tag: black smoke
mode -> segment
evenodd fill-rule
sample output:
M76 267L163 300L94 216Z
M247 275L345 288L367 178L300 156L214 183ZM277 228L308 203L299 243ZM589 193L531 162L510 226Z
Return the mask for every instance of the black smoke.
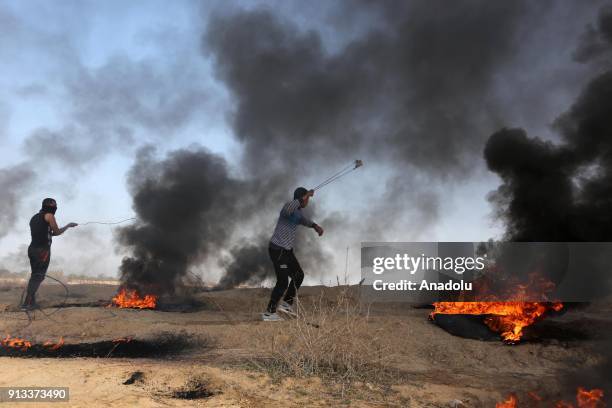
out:
M0 190L2 193L0 196L0 206L2 210L0 213L0 238L7 234L14 225L17 219L17 214L20 202L23 196L32 185L36 178L34 171L27 165L21 164L4 168L0 168Z
M124 286L141 292L158 294L173 293L190 279L189 273L206 260L218 258L218 265L224 273L216 288L222 289L231 288L243 284L257 284L273 274L266 247L276 219L267 220L265 228L261 226L258 217L261 212L261 201L270 185L250 178L240 179L232 175L225 159L200 147L192 147L171 152L163 159L156 158L154 148L149 147L139 150L137 159L128 175L128 185L133 198L133 208L137 215L137 223L118 229L117 236L119 244L130 251L130 256L125 256L120 267L121 279ZM309 242L307 251L309 262L325 262L325 255L316 242ZM240 239L235 237L254 225L258 235ZM278 211L283 201L278 201Z
M490 194L489 199L494 205L498 216L505 222L505 239L510 241L529 242L612 242L612 114L612 70L609 65L607 70L600 72L590 80L569 109L556 118L552 126L559 136L556 142L528 136L525 130L518 128L504 128L491 135L484 148L484 157L489 169L500 176L502 183L497 190ZM581 289L583 298L597 297L610 292L610 281L606 266L592 264L581 272ZM593 41L612 40L608 35L612 13L611 9L602 9L598 21L598 36L592 32L593 27L589 27L590 37ZM591 48L583 35L580 41L579 55L585 55L584 50ZM548 276L557 284L563 276Z
M388 165L390 176L383 193L367 204L372 211L359 217L328 218L336 233L350 229L371 233L370 239L384 239L384 225L398 225L405 216L420 220L420 231L437 219L439 204L440 185L464 180L478 163L477 155L491 129L497 127L504 108L496 96L496 74L512 60L532 22L546 15L550 5L519 2L468 1L449 7L444 3L346 1L334 4L331 15L321 15L323 22L333 24L335 19L357 23L366 16L367 24L348 36L340 30L333 32L340 40L331 49L323 32L312 27L308 29L271 8L242 9L233 7L210 16L202 40L202 52L212 63L216 77L228 88L232 108L227 118L243 150L238 173L246 175L237 182L258 186L249 196L256 204L241 214L242 222L251 225L250 239L227 246L229 254L220 261L225 273L220 285L227 286L260 280L265 269L271 270L264 250L280 207L303 180L333 173L339 165L356 158ZM305 262L316 263L317 271L327 271L329 258L320 245L309 246ZM227 228L235 231L239 227L228 221ZM412 186L422 185L416 195Z
M490 97L495 71L510 59L517 48L516 33L527 10L523 3L463 2L447 8L443 3L373 2L349 1L339 3L330 18L353 19L367 14L371 23L358 35L348 39L336 50L328 50L321 32L304 29L271 9L237 10L213 15L209 20L202 44L204 55L213 59L216 75L228 88L235 103L228 120L244 149L242 164L250 176L261 182L280 175L257 200L269 208L280 207L290 191L315 169L321 174L331 174L339 164L355 158L392 163L394 182L387 184L386 193L376 201L368 203L374 211L357 221L341 217L327 221L338 228L330 233L358 227L380 239L384 225L395 224L408 207L424 225L436 220L439 197L434 189L412 196L415 177L431 186L431 180L445 180L470 171L475 162L473 145L484 142L483 129L494 121L496 107ZM269 266L265 252L266 240L262 238L259 252L251 244L232 248L237 264L225 263L226 275L221 282L228 284L256 278ZM330 263L319 245L313 244L304 258L315 270L329 272ZM406 178L408 169L414 174Z
M257 239L253 242L243 242L230 248L230 254L227 258L220 260L219 264L224 269L224 274L216 287L223 289L232 288L241 284L257 284L261 282L272 274L271 263L267 251L267 241L270 237L262 236Z
M243 204L250 203L247 185L231 176L224 159L202 148L196 148L174 151L162 160L157 160L151 147L140 151L136 163L128 174L128 184L133 196L133 207L138 217L136 224L121 228L118 232L119 243L131 249L132 255L124 258L120 268L122 281L126 286L150 293L173 292L185 279L191 267L221 248L226 244L241 216Z
M579 62L592 63L597 74L586 86L569 109L555 120L552 127L559 135L559 142L545 141L536 137L529 137L524 129L503 129L491 135L484 149L484 155L489 169L501 176L502 184L490 197L506 226L506 239L517 241L549 241L612 242L612 63L612 8L601 9L596 25L589 25L574 56ZM560 377L568 390L574 390L577 383L607 390L612 386L612 334L603 325L593 344L600 356L599 364L586 366L569 373L564 372ZM609 271L609 258L583 266L580 283L591 292L609 297L612 288ZM600 304L595 303L591 307L600 308Z
M610 45L612 42L612 7L608 6L601 10L598 16L596 24L589 24L582 36L577 50L574 55L576 60L583 63L596 61L601 58L608 64L612 62L610 50Z
M506 238L517 241L612 241L612 70L607 70L591 80L568 111L559 116L552 126L560 135L560 144L528 136L523 129L502 129L491 136L485 146L484 156L490 170L498 174L504 182L491 197L506 223ZM602 12L599 24L610 23L610 14ZM601 31L610 30L609 26L600 26Z
M335 52L327 50L319 32L306 30L267 9L240 11L216 16L209 21L203 45L206 53L214 58L217 75L227 85L235 99L235 109L231 117L236 136L244 143L246 166L261 175L271 169L286 169L289 161L300 166L297 156L323 163L364 153L385 160L396 159L399 167L411 166L434 175L450 176L460 169L471 168L476 153L471 144L484 140L479 128L488 122L496 109L490 95L495 71L506 63L517 49L516 33L527 10L522 2L496 3L480 1L463 2L448 8L444 3L387 2L366 2L352 1L341 3L339 14L351 17L357 7L382 21Z

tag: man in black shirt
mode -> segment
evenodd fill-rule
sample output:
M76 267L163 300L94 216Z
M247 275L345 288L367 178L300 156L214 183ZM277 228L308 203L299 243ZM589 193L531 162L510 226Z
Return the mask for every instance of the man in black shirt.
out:
M30 223L31 235L32 239L28 251L28 255L32 272L27 288L25 300L21 306L22 310L31 310L36 307L35 296L38 289L45 277L50 261L50 252L52 241L52 236L57 236L63 234L66 230L77 226L79 224L74 223L70 223L59 229L54 215L57 210L57 204L55 200L51 198L47 198L43 200L41 210L31 218Z

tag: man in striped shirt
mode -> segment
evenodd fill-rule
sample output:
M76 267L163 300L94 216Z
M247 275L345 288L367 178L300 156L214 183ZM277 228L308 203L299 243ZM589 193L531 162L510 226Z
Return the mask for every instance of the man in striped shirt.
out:
M269 254L274 266L277 279L276 285L272 291L270 300L266 312L262 314L263 321L279 321L284 320L275 312L279 311L295 317L292 305L295 297L304 277L304 273L293 251L293 247L298 224L314 229L320 237L323 233L323 229L303 214L301 210L307 206L310 198L314 195L314 190L309 191L301 186L294 191L294 199L286 203L281 210L274 233L269 244ZM279 303L284 294L283 300Z

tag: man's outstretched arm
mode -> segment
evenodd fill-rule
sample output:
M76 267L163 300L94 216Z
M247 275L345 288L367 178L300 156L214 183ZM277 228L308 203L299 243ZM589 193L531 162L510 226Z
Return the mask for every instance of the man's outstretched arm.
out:
M78 226L78 224L74 223L70 223L65 226L61 228L59 228L56 220L53 214L49 213L47 213L44 217L45 219L49 224L51 228L53 237L54 236L58 236L63 234L67 229L72 228Z
M323 235L324 229L321 227L313 221L304 216L301 217L300 223L305 226L308 227L312 228L317 232L319 236Z

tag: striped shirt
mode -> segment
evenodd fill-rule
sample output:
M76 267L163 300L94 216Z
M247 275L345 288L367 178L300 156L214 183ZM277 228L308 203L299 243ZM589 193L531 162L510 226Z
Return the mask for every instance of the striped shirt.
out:
M274 233L270 241L270 243L282 248L289 250L293 248L297 227L300 224L307 227L314 227L314 222L301 213L300 200L296 199L286 203L281 210Z

